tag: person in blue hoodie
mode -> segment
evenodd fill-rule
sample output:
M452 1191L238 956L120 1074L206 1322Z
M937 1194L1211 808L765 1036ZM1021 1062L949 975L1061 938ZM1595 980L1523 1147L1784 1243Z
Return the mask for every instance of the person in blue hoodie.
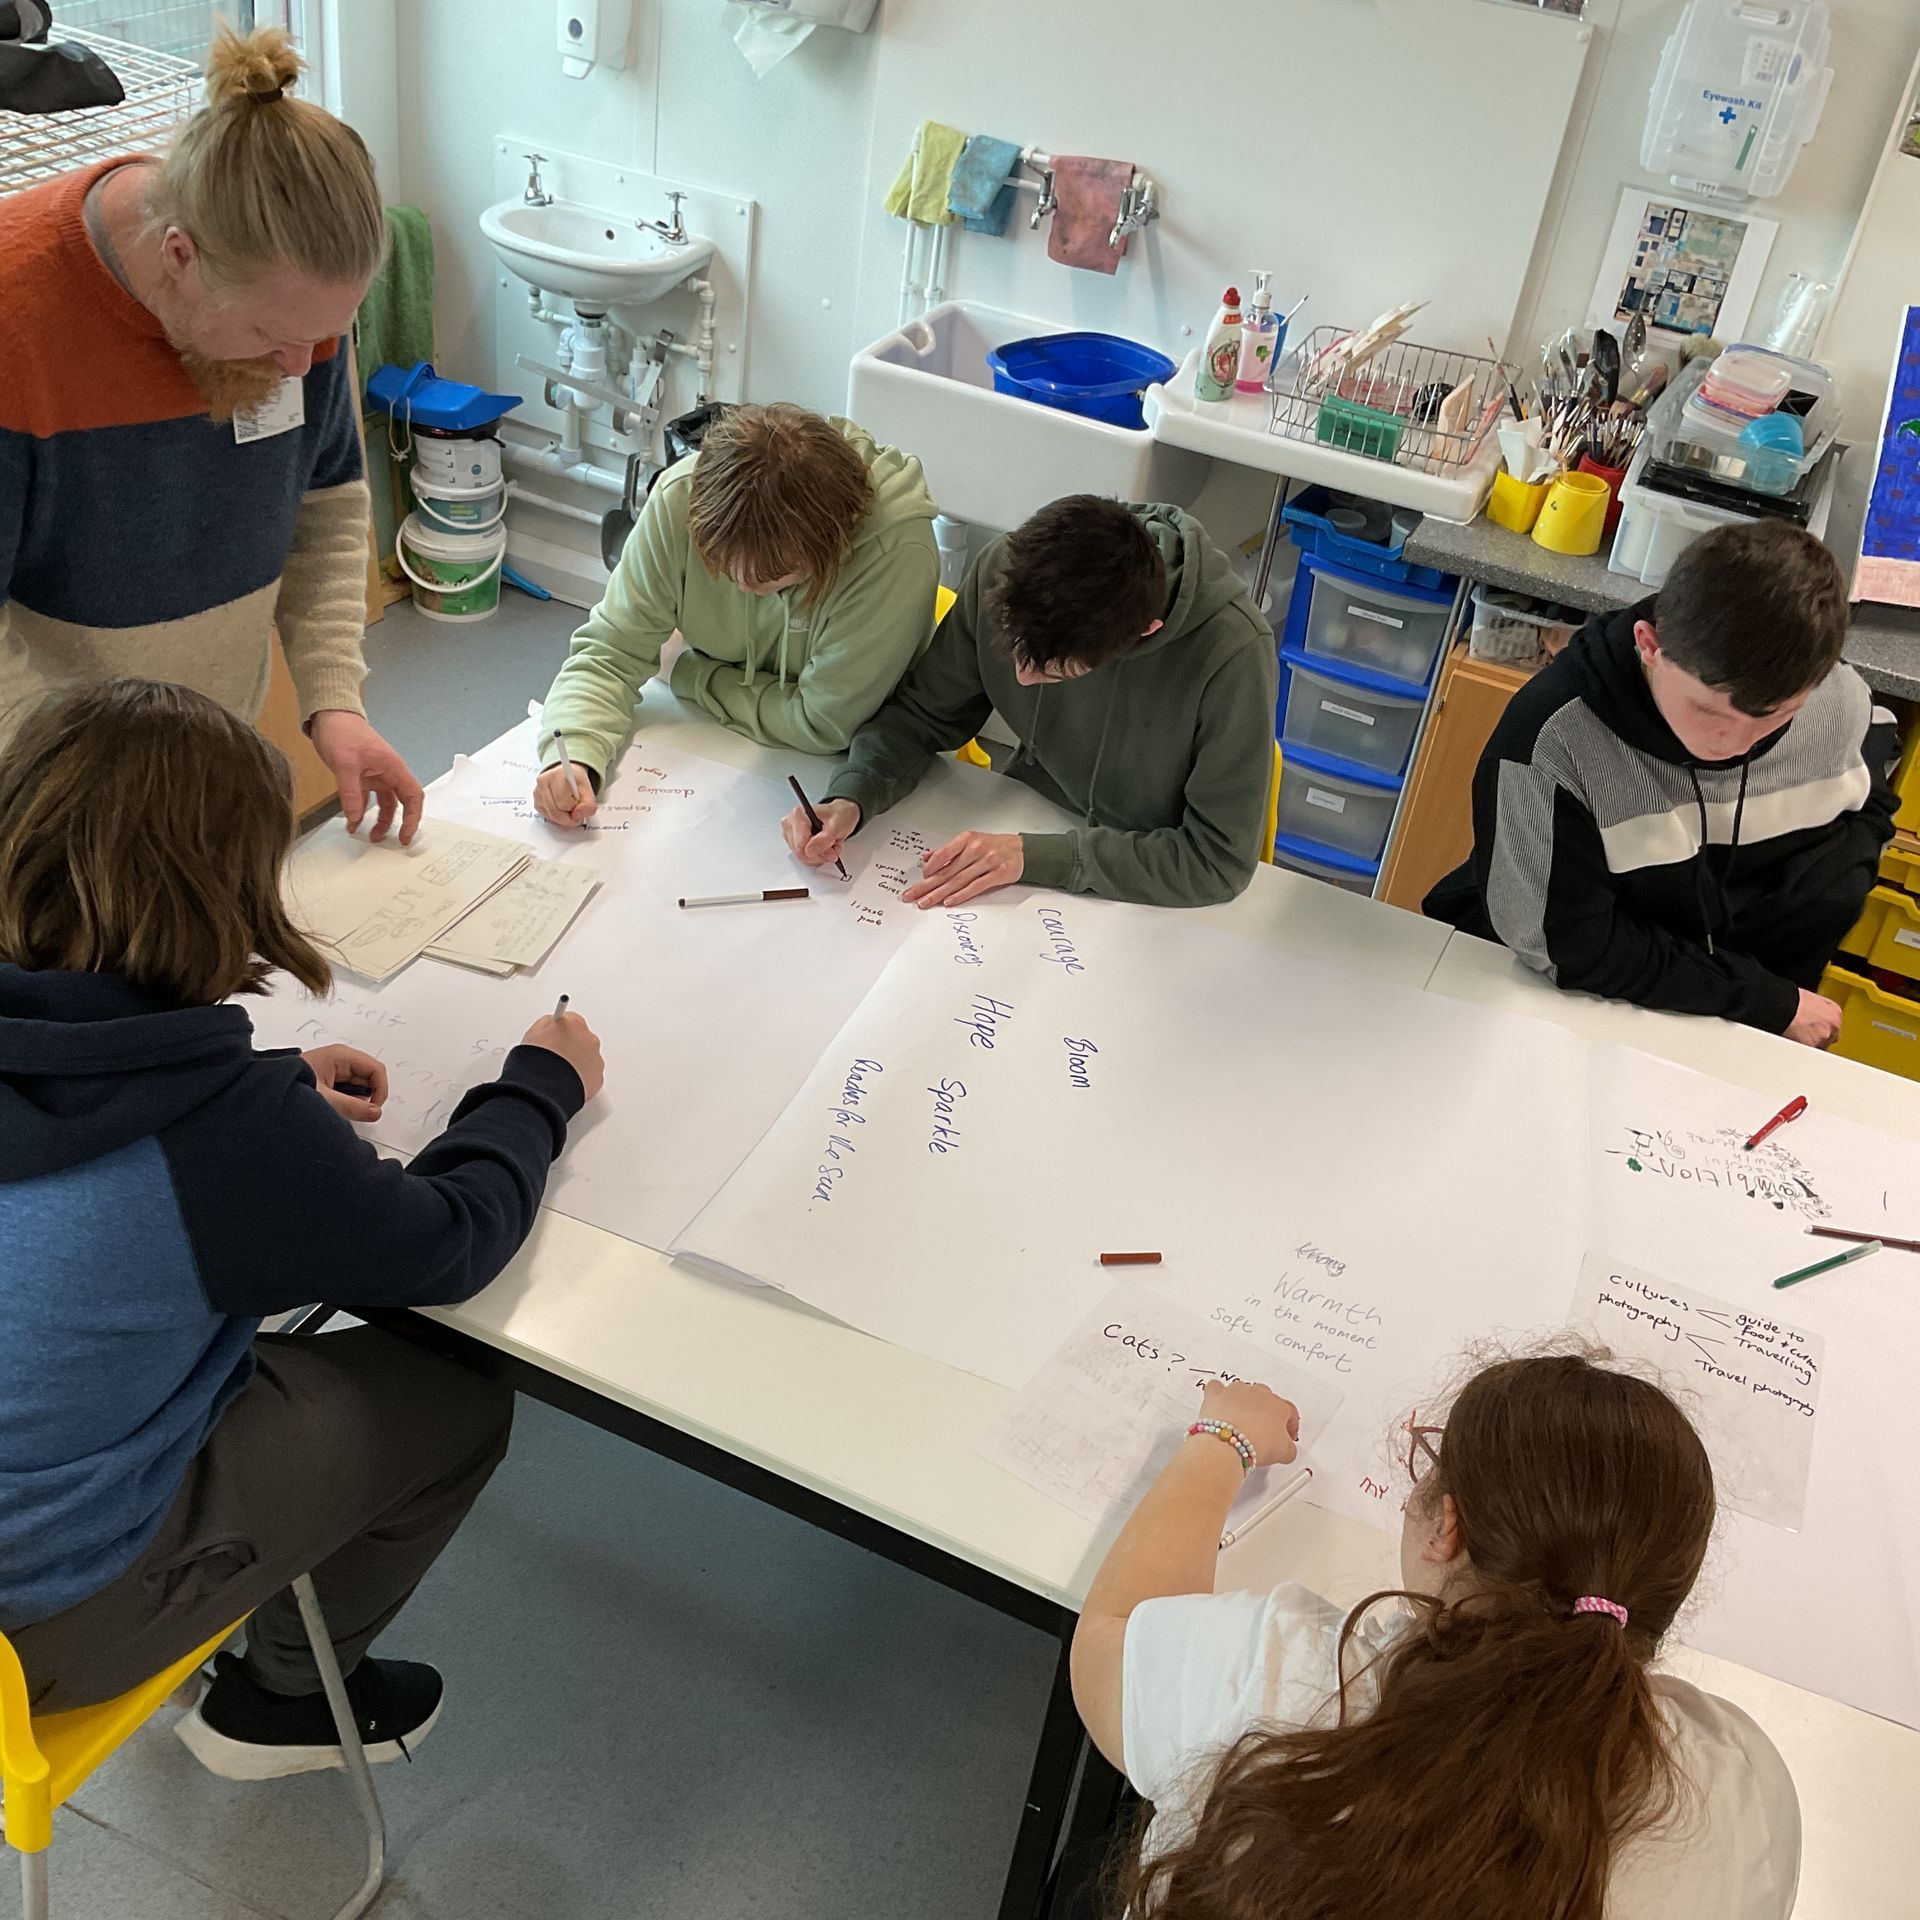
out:
M208 698L178 686L118 679L57 700L28 720L0 762L0 1540L0 1623L23 1662L35 1710L60 1710L114 1697L249 1614L245 1655L219 1654L210 1685L178 1730L202 1763L231 1778L264 1778L340 1764L332 1722L288 1582L311 1572L371 1759L400 1758L432 1729L443 1689L434 1667L366 1655L453 1533L507 1449L512 1396L499 1386L370 1326L308 1339L260 1334L261 1318L321 1300L370 1309L460 1302L498 1275L527 1236L570 1120L601 1085L600 1045L577 1015L537 1021L494 1079L468 1092L442 1135L405 1166L381 1158L348 1122L376 1110L386 1091L380 1063L348 1049L259 1052L236 994L260 991L276 967L318 993L329 968L282 910L279 876L293 831L288 768L278 752ZM370 1099L335 1084L367 1081Z

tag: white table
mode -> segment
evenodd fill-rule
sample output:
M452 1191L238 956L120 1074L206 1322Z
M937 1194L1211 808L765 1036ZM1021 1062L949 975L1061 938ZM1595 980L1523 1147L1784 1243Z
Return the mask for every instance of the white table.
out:
M1061 1654L1001 1912L1007 1920L1041 1914L1084 1745L1066 1686L1065 1645L1101 1549L1084 1522L976 1455L972 1445L1008 1399L1004 1388L860 1333L774 1290L728 1284L675 1266L665 1255L546 1210L519 1256L495 1284L463 1306L383 1321L501 1375L522 1390L781 1507L1028 1622L1058 1639ZM1265 867L1242 900L1195 916L1226 932L1325 957L1417 991L1440 961L1450 930L1296 875ZM656 683L646 689L642 729L706 756L781 782L791 772L816 799L833 765L807 755L761 748L686 710ZM1379 1535L1302 1509L1287 1529L1303 1578L1372 1580ZM1080 1801L1090 1841L1112 1802L1091 1790ZM878 1426L912 1441L874 1440ZM1273 1009L1256 1005L1248 1019L1273 1018Z
M404 1331L500 1373L521 1389L845 1536L1054 1635L1061 1650L1000 1914L1006 1920L1046 1914L1063 1831L1070 1845L1095 1845L1113 1805L1111 1775L1095 1760L1073 1793L1085 1749L1066 1685L1065 1647L1102 1546L1086 1523L975 1455L973 1444L1009 1398L1003 1388L855 1331L778 1292L728 1284L675 1267L664 1255L546 1211L524 1249L497 1283L463 1306L401 1317ZM1497 948L1306 878L1264 868L1244 900L1200 915L1213 925L1398 983L1516 1008L1763 1088L1778 1085L1777 1040L1719 1023L1680 1020L1556 993ZM1794 1767L1808 1824L1801 1920L1847 1920L1913 1910L1895 1805L1920 1803L1920 1736L1733 1666L1683 1652L1674 1666L1755 1712ZM1344 1601L1397 1578L1393 1540L1358 1524L1297 1503L1223 1558L1222 1582L1251 1587L1297 1577ZM1795 1054L1795 1069L1816 1099L1855 1118L1920 1139L1920 1089L1838 1061ZM758 748L681 709L656 685L648 688L643 723L693 750L775 779L795 772L812 793L828 777L819 759Z
M1920 1733L1720 1659L1680 1647L1667 1661L1673 1670L1748 1710L1774 1739L1795 1778L1806 1828L1798 1920L1833 1920L1920 1914L1920 1898L1912 1868L1910 1818L1920 1803ZM1579 994L1561 993L1497 944L1455 934L1428 984L1429 991L1554 1022L1591 1040L1628 1045L1772 1096L1787 1078L1823 1110L1920 1143L1920 1085L1727 1022L1656 1013Z

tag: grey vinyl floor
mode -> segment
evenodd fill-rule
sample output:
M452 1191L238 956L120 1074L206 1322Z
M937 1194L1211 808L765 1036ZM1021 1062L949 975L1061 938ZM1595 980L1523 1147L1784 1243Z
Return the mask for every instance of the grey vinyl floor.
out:
M448 1675L448 1708L417 1761L378 1770L391 1836L392 1882L375 1920L968 1920L993 1915L1012 1844L1054 1658L1044 1636L815 1529L547 1408L522 1401L512 1453L460 1535L384 1643L387 1652L434 1660ZM53 1914L69 1920L324 1920L358 1882L357 1828L339 1775L241 1787L206 1775L167 1730L168 1712L132 1741L56 1821ZM492 623L440 627L399 606L369 633L371 716L424 779L513 723L547 684L578 614L509 595ZM0 1856L0 1920L19 1913L10 1856Z

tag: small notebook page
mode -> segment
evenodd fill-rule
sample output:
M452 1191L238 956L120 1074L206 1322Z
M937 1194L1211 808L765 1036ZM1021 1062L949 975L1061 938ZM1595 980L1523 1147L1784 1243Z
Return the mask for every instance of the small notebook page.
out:
M1340 1392L1263 1352L1243 1337L1203 1320L1145 1283L1132 1281L1115 1287L1034 1375L977 1446L983 1455L1098 1526L1121 1524L1177 1450L1200 1411L1200 1388L1210 1380L1257 1379L1298 1407L1303 1455L1341 1403ZM1292 1477L1292 1467L1261 1467L1244 1484L1226 1523L1229 1531L1252 1517Z

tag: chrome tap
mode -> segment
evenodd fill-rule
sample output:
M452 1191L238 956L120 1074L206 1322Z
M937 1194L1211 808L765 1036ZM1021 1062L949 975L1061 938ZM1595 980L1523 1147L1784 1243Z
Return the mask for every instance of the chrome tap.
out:
M1156 199L1154 182L1150 179L1140 184L1129 184L1123 191L1118 217L1110 232L1109 242L1110 248L1118 248L1124 239L1143 230L1148 223L1160 217Z
M656 221L639 221L635 223L641 231L655 233L671 244L678 245L686 243L689 237L682 219L681 206L686 196L684 192L675 190L668 193L672 211L672 224Z
M530 174L523 196L523 203L532 207L545 207L552 204L554 197L544 191L539 169L547 157L535 152L528 152L523 156L530 162Z

